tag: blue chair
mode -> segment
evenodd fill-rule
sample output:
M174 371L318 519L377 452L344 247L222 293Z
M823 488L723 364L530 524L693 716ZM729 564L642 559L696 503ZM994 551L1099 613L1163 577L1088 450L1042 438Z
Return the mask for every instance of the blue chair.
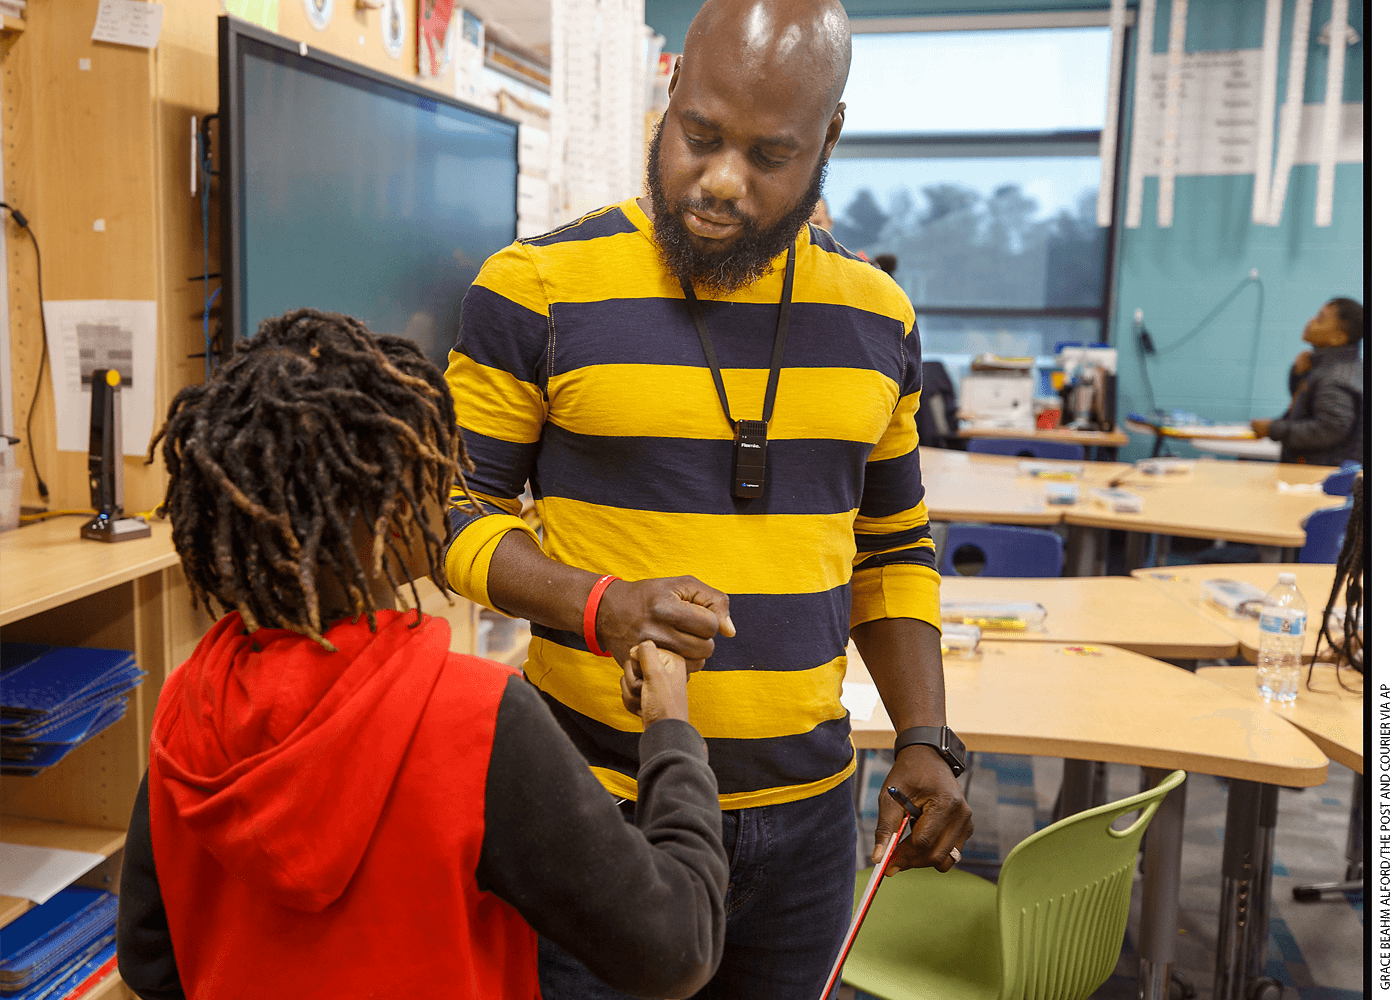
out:
M1350 500L1344 507L1316 511L1307 517L1302 525L1306 535L1305 543L1299 551L1298 562L1305 563L1335 564L1340 555L1352 509Z
M959 524L950 524L940 564L940 572L961 575L955 567L955 558L961 549L969 546L981 552L985 565L980 575L995 577L1059 577L1063 568L1063 542L1057 534L1049 530L1005 525Z
M1064 442L1032 439L990 438L973 438L968 441L968 451L972 453L1003 455L1041 459L1055 459L1081 461L1085 460L1085 450L1083 446Z
M1341 496L1350 496L1354 479L1361 470L1361 464L1350 459L1341 464L1338 471L1328 476L1323 483L1323 492L1328 495Z

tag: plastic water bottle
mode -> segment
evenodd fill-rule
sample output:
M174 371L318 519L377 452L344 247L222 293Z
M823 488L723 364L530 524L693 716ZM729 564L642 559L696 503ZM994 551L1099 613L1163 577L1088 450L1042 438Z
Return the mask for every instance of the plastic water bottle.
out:
M1306 603L1296 586L1296 574L1281 571L1277 583L1265 597L1260 614L1259 648L1256 681L1258 691L1266 698L1291 704L1296 698L1302 672L1302 652L1307 615Z

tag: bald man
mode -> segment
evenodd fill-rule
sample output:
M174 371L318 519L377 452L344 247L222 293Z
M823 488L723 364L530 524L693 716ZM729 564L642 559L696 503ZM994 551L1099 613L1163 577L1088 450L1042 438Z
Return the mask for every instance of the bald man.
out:
M692 24L670 85L670 105L648 149L648 196L600 209L547 235L517 242L488 260L464 301L460 334L447 374L474 469L466 484L482 511L460 504L446 561L452 586L473 600L535 624L525 673L627 817L648 774L638 769L637 681L628 650L645 638L688 659L692 722L707 741L730 863L724 958L700 997L817 997L849 921L856 859L849 716L840 701L847 638L855 640L900 735L889 780L924 809L893 865L948 870L974 827L955 775L964 767L961 743L947 726L939 635L939 587L916 450L921 354L913 310L894 280L808 224L845 117L841 96L850 60L849 26L836 0L708 0ZM597 928L598 948L575 955L540 941L541 983L547 998L617 997L592 974L611 929ZM882 793L875 856L881 857L902 813ZM519 496L528 481L543 525L542 540L519 519ZM549 809L550 790L521 789L531 808ZM608 858L538 860L607 870ZM651 902L638 898L635 919L647 920Z

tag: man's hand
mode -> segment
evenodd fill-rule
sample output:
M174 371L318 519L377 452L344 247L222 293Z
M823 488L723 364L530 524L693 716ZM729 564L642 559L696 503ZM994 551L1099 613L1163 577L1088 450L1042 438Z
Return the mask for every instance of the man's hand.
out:
M1312 368L1313 354L1311 351L1303 351L1297 356L1293 365L1293 372L1298 375L1306 374Z
M684 658L691 673L699 670L714 651L713 637L718 633L733 638L735 630L729 611L728 596L690 576L626 582L620 580L611 584L605 591L597 612L596 629L600 643L625 667L633 647L648 641L660 649L669 650Z
M886 874L891 875L906 868L933 867L944 873L954 865L950 850L962 847L974 831L971 811L949 766L933 748L915 744L900 751L885 783L898 788L924 811L914 826L912 834L897 847L897 853ZM887 845L899 826L905 811L883 790L879 798L879 813L872 864L879 864Z
M1270 419L1254 419L1250 421L1251 428L1257 438L1268 438L1269 434L1269 429L1272 422Z
M670 718L688 721L687 685L690 674L683 659L670 651L658 649L653 642L648 641L630 649L621 683L623 698L628 710L641 716L644 728L649 728L654 722ZM638 693L635 699L629 696L634 684Z

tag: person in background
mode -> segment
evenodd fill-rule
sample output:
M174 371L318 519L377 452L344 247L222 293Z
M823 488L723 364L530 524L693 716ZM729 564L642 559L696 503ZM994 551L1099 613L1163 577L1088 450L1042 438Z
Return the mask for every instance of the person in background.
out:
M897 269L897 256L893 254L884 253L876 255L874 259L875 264L892 277Z
M1314 348L1298 355L1289 374L1289 388L1292 398L1288 409L1280 418L1251 420L1251 427L1257 437L1274 439L1282 444L1282 462L1334 466L1346 460L1362 460L1364 408L1360 344L1364 335L1364 309L1359 302L1341 296L1328 301L1306 325L1302 338Z
M477 602L534 623L525 670L626 815L636 794L637 728L610 694L632 674L629 649L645 638L686 658L692 670L690 716L707 742L719 787L731 867L724 960L702 997L747 1000L819 996L850 920L856 859L850 716L840 702L848 642L854 639L900 736L889 780L923 808L912 837L895 847L892 866L950 869L974 825L956 776L963 765L946 719L936 561L921 480L915 415L920 401L920 339L913 307L897 284L809 222L844 121L843 91L851 56L849 23L837 0L706 0L691 24L670 85L670 101L647 150L647 196L606 206L543 236L518 241L489 259L464 298L460 335L446 374L475 467L467 486L487 514L458 506L446 565L451 586ZM541 987L546 999L595 1000L619 995L541 935ZM904 811L882 792L874 852L882 856ZM543 525L543 538L525 529L518 498L528 481ZM763 441L761 485L735 466Z
M181 389L150 449L161 441L170 479L165 504L184 571L197 598L227 611L162 688L152 730L149 772L140 785L125 845L117 934L119 974L143 1000L384 996L516 1000L538 998L536 927L619 991L657 998L690 996L710 978L722 955L726 873L716 781L700 734L689 724L685 661L646 642L629 651L641 679L637 820L629 826L536 692L510 667L449 651L450 626L407 607L396 588L426 576L445 589L442 556L450 491L470 468L443 374L407 339L373 335L357 320L307 309L264 322L207 383Z
M819 198L813 210L809 220L812 224L830 232L833 226L833 221L826 202L824 198Z

